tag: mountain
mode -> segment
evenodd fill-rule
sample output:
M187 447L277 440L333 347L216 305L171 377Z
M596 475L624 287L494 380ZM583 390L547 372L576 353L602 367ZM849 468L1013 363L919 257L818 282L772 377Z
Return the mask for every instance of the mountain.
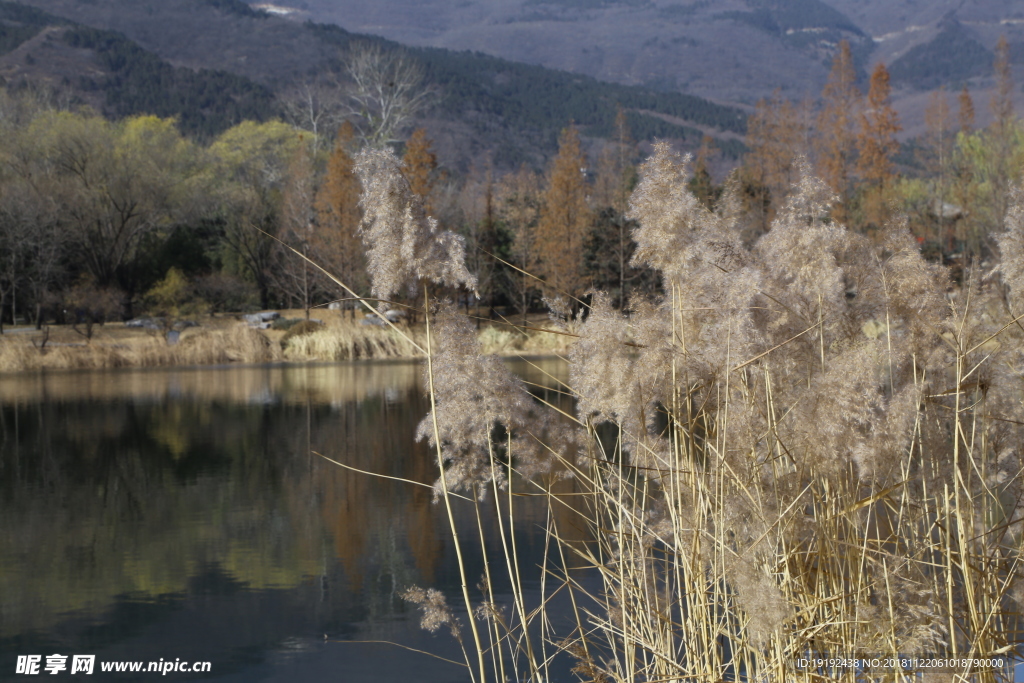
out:
M478 53L432 48L408 48L407 53L423 66L427 83L440 89L440 102L423 120L445 164L461 168L489 153L498 167L510 168L524 162L540 167L556 149L559 130L574 121L591 140L609 136L618 107L625 108L634 138L674 138L695 149L705 134L713 135L726 156L734 158L741 152L746 117L743 110L686 94L598 81L594 78L510 61ZM167 115L175 113L134 95L149 87L137 82L126 88L109 75L111 64L123 69L140 60L153 63L144 71L155 73L155 60L165 64L163 82L169 82L172 71L180 81L190 70L207 81L232 75L242 79L234 87L260 97L266 91L285 96L291 87L315 77L340 71L340 59L353 43L376 43L388 49L402 49L399 45L374 36L354 34L334 25L293 22L234 0L28 0L22 5L3 3L6 7L43 10L52 18L48 29L79 34L86 26L104 33L60 43L74 49L105 50L104 56L91 53L80 61L104 72L106 110L124 114L139 110ZM61 68L32 38L6 56L8 81L29 70L26 60ZM21 37L32 22L12 15L0 22ZM111 99L124 99L110 90L132 95L131 107L111 107ZM274 115L276 104L263 99L264 108L255 118ZM82 75L61 75L60 82L79 85ZM193 100L177 97L183 108ZM111 41L119 43L114 50L105 47ZM56 28L74 23L76 28Z
M246 119L264 120L277 112L272 91L243 77L223 71L174 67L118 33L86 27L37 9L9 2L0 2L0 77L16 88L46 82L99 111L115 117L144 113L177 118L182 131L195 137L208 138Z
M903 58L895 100L898 108L907 108L908 119L920 116L921 90L943 85L957 89L967 80L973 89L987 89L992 65L982 63L1002 33L1006 35L1017 58L1017 82L1024 80L1024 5L1017 0L753 0L377 0L368 3L343 0L283 0L275 9L297 20L335 23L349 30L377 34L411 45L476 50L497 56L592 76L604 80L683 92L718 101L749 105L777 90L794 100L820 95L838 40L850 40L862 79L878 61L893 66ZM969 64L926 67L932 57L948 62L966 58ZM948 39L953 39L953 55L943 49Z

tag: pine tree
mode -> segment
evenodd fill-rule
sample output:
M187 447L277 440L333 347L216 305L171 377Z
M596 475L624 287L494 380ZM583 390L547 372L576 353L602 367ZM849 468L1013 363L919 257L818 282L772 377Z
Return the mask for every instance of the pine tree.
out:
M540 263L540 273L548 284L559 293L575 296L582 293L586 286L583 275L583 245L592 222L592 215L587 200L587 184L585 178L586 160L581 150L579 136L574 125L562 131L559 143L559 152L552 164L540 215L536 239L534 244L535 256Z
M311 243L313 258L322 267L357 292L365 290L365 277L361 244L358 231L361 220L361 214L358 204L361 188L359 181L354 172L354 163L350 153L355 141L356 130L348 121L340 127L333 151L328 161L325 175L316 197L316 226ZM329 292L338 292L337 286L326 282ZM350 307L354 316L355 305Z
M818 118L818 163L820 176L839 197L839 202L833 209L832 213L835 220L844 221L848 213L850 193L851 172L854 166L855 146L853 123L862 97L856 86L856 75L849 43L843 40L833 61L831 73L823 92L823 107Z

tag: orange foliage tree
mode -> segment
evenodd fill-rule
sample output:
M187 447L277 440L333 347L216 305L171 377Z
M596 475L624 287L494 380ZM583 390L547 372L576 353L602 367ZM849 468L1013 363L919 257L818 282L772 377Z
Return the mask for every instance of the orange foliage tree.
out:
M890 101L891 90L889 74L883 63L879 63L873 71L867 98L867 106L860 116L860 132L857 138L858 157L857 170L866 184L864 191L864 217L869 224L880 227L887 218L886 193L894 176L892 158L900 147L895 136L901 129L896 111L892 107Z
M769 100L762 99L757 103L754 114L749 118L746 144L750 150L744 161L743 176L749 188L756 220L762 232L767 230L778 208L782 205L798 178L797 157L806 153L805 144L807 129L804 117L805 109L785 100L777 90Z
M574 296L581 294L586 286L583 274L583 245L592 223L592 215L587 199L588 189L585 177L586 159L581 149L578 132L574 125L561 132L559 143L559 152L553 161L549 172L548 183L540 213L536 238L533 245L540 272L547 283L559 293Z
M841 221L845 220L849 207L851 172L853 168L855 151L855 139L853 131L853 122L862 97L855 84L856 75L849 43L843 40L833 61L831 72L822 94L823 106L818 117L819 137L817 143L818 169L820 176L839 197L839 202L832 210L833 217Z
M365 291L365 277L362 247L358 233L361 217L358 203L362 187L354 171L354 164L350 152L355 143L356 132L347 121L339 130L332 153L328 161L325 176L317 194L315 203L316 227L311 240L311 250L315 261L332 275L357 292ZM339 292L338 288L323 276L328 282L328 291ZM355 305L351 307L354 316Z
M428 215L434 214L431 198L438 164L436 154L431 150L432 142L427 136L425 129L419 127L412 134L406 144L406 148L403 160L402 170L409 182L411 191L423 199L425 209Z

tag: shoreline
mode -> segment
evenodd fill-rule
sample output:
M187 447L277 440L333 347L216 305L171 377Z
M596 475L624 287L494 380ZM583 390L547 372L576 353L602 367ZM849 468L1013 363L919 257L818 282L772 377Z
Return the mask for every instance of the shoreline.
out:
M6 330L0 337L0 376L11 376L89 370L222 368L264 366L312 366L344 363L375 364L417 361L426 357L396 330L337 317L325 320L323 327L292 337L283 329L258 330L230 316L203 318L202 324L185 329L176 343L168 343L160 332L116 323L96 327L90 340L70 326L50 326L45 330L23 327ZM478 336L483 352L510 359L551 357L565 352L574 339L546 332L512 330L503 323L481 325ZM419 344L425 333L423 325L408 327L403 325L403 332Z

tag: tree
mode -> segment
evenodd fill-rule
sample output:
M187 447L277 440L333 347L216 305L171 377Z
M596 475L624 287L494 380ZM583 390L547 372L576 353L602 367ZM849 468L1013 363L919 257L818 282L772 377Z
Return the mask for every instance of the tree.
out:
M952 195L955 201L962 209L963 216L957 225L957 239L964 243L973 242L966 237L977 232L974 225L978 218L973 208L977 203L977 183L975 179L975 170L971 155L968 150L975 145L970 144L975 120L975 110L972 97L965 83L958 97L958 117L959 131L953 153L953 176ZM952 243L948 249L952 251Z
M899 123L897 114L892 107L889 99L891 90L889 74L884 65L880 62L873 71L867 98L867 109L860 114L860 134L857 139L858 153L857 167L862 178L869 183L882 186L891 180L893 174L892 165L892 157L899 148L895 136L902 129Z
M223 241L228 255L227 269L248 275L256 285L262 308L269 308L275 270L279 263L280 252L276 241L280 220L282 185L290 159L301 142L301 133L290 125L277 121L262 123L247 121L224 132L209 148L213 161L208 170L208 182L224 219Z
M886 193L893 178L892 157L898 150L899 146L895 136L901 129L897 115L889 100L891 90L889 74L884 65L880 62L873 71L867 98L867 106L860 116L860 132L857 138L858 157L857 168L861 177L866 183L863 199L865 217L869 224L881 227L888 216Z
M494 255L507 245L508 238L499 228L497 197L491 161L488 157L483 163L483 170L474 165L460 195L460 199L464 220L467 254L467 266L476 278L481 301L487 301L490 317L494 315L495 296L499 289L497 281L498 270Z
M711 174L709 166L710 159L717 155L718 150L712 137L704 135L694 163L694 173L688 184L688 188L707 209L713 210L717 197L716 189Z
M621 214L626 213L629 195L636 180L636 172L634 162L636 155L636 144L632 137L625 112L620 105L617 112L614 127L614 138L602 151L598 161L595 181L592 197L592 204L598 208L610 208Z
M576 296L582 293L586 286L583 268L583 245L592 222L592 215L587 201L586 160L581 150L579 136L575 125L562 130L559 142L559 153L552 162L539 218L534 248L534 256L539 263L539 270L546 283L559 293Z
M283 115L287 122L310 133L314 152L318 152L330 146L330 133L337 130L344 120L345 109L342 100L342 88L337 83L330 83L321 78L301 81L284 92L279 99Z
M538 175L523 165L518 171L503 178L499 189L498 214L501 220L512 232L512 241L510 250L511 262L518 270L509 268L505 272L511 298L519 303L519 308L525 326L532 296L537 287L535 277L539 271L539 261L535 244L542 203L541 181Z
M849 208L851 172L854 166L855 140L852 127L862 97L856 86L856 75L849 43L844 39L839 45L839 50L834 58L831 71L822 95L823 105L818 117L818 134L817 148L819 175L840 198L832 211L833 218L840 221L846 220Z
M947 216L947 203L950 197L950 176L954 137L951 117L947 94L943 87L931 94L925 113L926 133L922 162L927 172L933 180L933 199L931 209L936 219L936 244L942 245L945 234L945 220Z
M770 99L762 99L757 103L754 114L749 118L746 144L750 151L743 161L743 175L745 183L754 190L753 205L761 232L766 232L777 211L784 203L796 181L799 173L797 161L800 156L808 154L805 143L808 127L805 120L807 107L799 107L782 98L780 91L776 91Z
M309 263L311 239L314 227L316 187L310 145L303 139L293 152L284 181L281 211L281 237L285 243L300 253L285 252L282 267L276 274L279 286L291 300L299 302L308 321L316 280Z
M990 127L989 133L994 154L992 180L993 184L994 220L990 226L990 230L997 230L1001 227L1009 205L1012 176L1018 175L1013 167L1012 155L1014 146L1015 122L1013 103L1013 84L1008 43L1005 35L1001 35L996 46L994 66L996 86L990 105L994 120Z
M417 114L429 105L434 97L434 90L423 85L423 73L421 67L405 53L398 50L385 50L376 44L358 43L351 48L344 60L345 73L351 81L345 103L349 116L359 121L359 134L366 145L379 148L398 141L401 130Z
M973 100L970 95L967 85L965 83L958 97L958 106L959 104L958 119L960 132L967 134L971 132L973 128L975 119L975 110Z
M601 219L594 225L601 230L588 241L592 245L599 245L604 258L592 258L588 260L588 274L600 264L611 267L615 273L615 283L609 282L606 286L616 285L618 292L618 303L621 308L626 300L626 285L633 277L628 266L634 246L629 233L632 224L625 218L629 197L637 178L635 165L636 147L632 137L624 110L619 106L615 122L615 136L613 144L605 148L599 161L592 204Z
M402 170L409 182L411 191L423 200L424 208L429 215L433 215L434 209L431 196L436 178L437 166L437 157L431 148L432 142L427 136L425 129L417 128L412 134L406 144L406 148L403 160Z
M366 284L362 248L358 232L362 216L358 204L361 191L359 180L354 171L354 163L350 153L354 145L355 131L351 124L347 122L341 126L336 137L334 149L328 161L325 176L318 190L315 203L316 217L316 226L311 239L312 255L319 265L356 292L365 292ZM324 276L324 284L329 291L335 291L338 287ZM355 314L354 304L350 310Z
M56 202L79 261L100 288L121 287L133 296L143 274L135 266L143 246L160 231L192 211L191 195L197 178L198 156L193 146L178 133L173 121L149 116L134 117L114 124L96 116L63 112L45 112L33 120L26 133L37 147L24 172L29 176L47 179L34 187L49 187L47 200Z

